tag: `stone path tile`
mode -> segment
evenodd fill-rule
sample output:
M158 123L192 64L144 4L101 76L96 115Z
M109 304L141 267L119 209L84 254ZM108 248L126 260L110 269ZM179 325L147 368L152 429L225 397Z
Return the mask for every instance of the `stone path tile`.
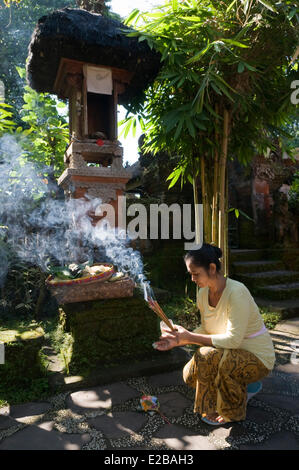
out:
M33 416L41 415L45 413L51 408L51 404L47 402L35 403L36 402L32 402L23 404L15 405L11 405L9 415L17 421L21 422L27 418Z
M242 438L247 436L247 432L242 426L235 423L228 423L227 425L219 427L214 427L206 425L209 429L209 441L219 449L227 449L231 448L234 443Z
M288 319L280 322L275 326L274 330L277 331L286 333L289 335L290 333L294 335L299 335L299 318L297 317L295 318Z
M275 350L276 358L276 366L282 364L289 364L291 356L294 351L294 345L298 344L299 334L288 333L274 329L269 332L273 342ZM279 327L280 323L276 326ZM297 349L298 345L296 348Z
M184 383L182 376L182 371L180 370L176 370L178 371L169 372L169 373L153 375L154 376L149 377L148 381L149 385L156 387L170 386L175 385L173 386L183 385Z
M137 397L141 394L124 383L115 383L109 385L91 388L91 389L75 392L69 395L67 399L67 406L73 411L80 414L99 409L108 409L112 406L126 401L133 398Z
M299 450L299 442L292 433L288 432L280 432L273 435L267 440L260 444L252 444L240 445L240 450Z
M288 380L290 376L290 378L295 381L298 381L298 385L299 383L299 364L295 364L288 362L290 363L285 364L281 364L276 367L274 371L286 373L285 374L288 376Z
M0 450L80 450L82 446L90 441L91 437L87 434L80 434L82 435L60 433L54 430L53 429L53 422L45 422L39 425L31 425L17 432L3 440L0 444Z
M6 416L0 415L0 430L2 430L10 428L10 427L18 425L19 423L13 419L8 416Z
M98 430L103 432L106 437L111 438L117 438L124 437L139 431L147 422L147 417L145 413L141 413L130 411L125 412L115 412L93 418L88 420L89 425L90 425Z
M272 393L276 394L285 393L292 393L293 388L292 385L288 379L288 377L280 376L277 375L273 373L272 374L262 379L262 383L263 387L261 392L259 393ZM258 393L257 398L259 395Z
M268 411L266 411L260 408L253 407L249 405L247 407L246 420L248 420L258 424L264 424L273 419L273 415Z
M266 403L271 406L279 408L286 410L295 414L299 413L299 401L297 397L293 397L289 396L274 394L266 394L261 392L256 396L258 400Z
M154 437L162 440L169 448L177 450L216 450L217 448L213 444L209 442L208 438L197 433L186 429L184 427L176 425L166 425L156 433Z
M161 412L168 417L179 417L183 415L185 409L194 403L190 400L189 400L179 393L177 392L170 392L162 394L158 394L158 398L160 405Z

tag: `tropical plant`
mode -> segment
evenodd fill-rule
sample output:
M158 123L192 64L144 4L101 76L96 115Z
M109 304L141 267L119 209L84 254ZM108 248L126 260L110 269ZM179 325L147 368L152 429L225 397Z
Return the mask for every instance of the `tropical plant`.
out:
M294 174L294 178L290 187L290 189L288 195L288 204L290 209L294 214L299 215L299 171L298 171Z
M43 93L38 93L28 86L24 86L24 104L20 112L21 120L25 129L21 126L17 127L16 132L16 136L20 142L24 152L26 159L34 162L37 168L43 170L47 167L46 173L54 182L56 177L61 174L64 168L63 159L64 152L69 140L69 134L68 123L65 118L59 114L58 109L67 107L65 103L57 100L49 94ZM25 69L18 67L18 71L22 79L25 75Z
M12 110L12 106L9 105L3 102L0 102L0 137L5 133L11 133L15 128L15 123L12 119L12 114L13 116Z
M40 18L50 13L54 10L66 7L76 8L76 0L40 0L37 2L33 0L24 0L16 1L0 0L0 80L2 80L5 86L5 102L13 106L14 119L18 120L19 111L23 104L23 79L21 81L16 69L17 66L25 67L28 50L28 45L35 27Z
M227 274L227 212L227 162L228 158L238 158L241 163L248 164L255 153L263 153L274 147L273 138L279 136L281 128L294 108L290 100L291 84L296 75L298 67L291 60L298 43L298 8L296 2L289 1L277 4L269 0L225 0L221 1L207 0L186 0L182 2L172 0L148 13L142 13L135 9L126 21L138 31L129 32L128 36L137 36L140 41L146 40L151 48L155 48L161 53L162 68L156 80L147 91L147 100L128 110L126 125L134 127L133 120L139 119L146 135L144 148L153 153L163 150L181 155L180 161L169 177L171 187L180 180L182 185L189 180L194 186L194 203L199 203L199 179L201 183L201 198L204 208L204 240L218 244L224 252L224 269ZM137 117L130 115L130 112L137 113ZM199 220L196 225L198 234Z

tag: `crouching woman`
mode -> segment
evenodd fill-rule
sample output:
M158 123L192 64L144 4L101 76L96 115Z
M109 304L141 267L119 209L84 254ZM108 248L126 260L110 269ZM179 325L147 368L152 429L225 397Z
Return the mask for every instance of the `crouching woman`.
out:
M201 323L200 327L191 332L176 324L176 332L164 331L155 347L162 351L189 344L200 346L184 368L183 375L185 383L195 389L195 397L194 412L200 413L203 420L212 425L218 425L234 421L240 421L246 419L247 391L247 385L257 381L268 375L274 366L275 356L272 340L265 326L257 305L245 285L235 280L223 276L219 259L222 255L221 250L217 247L205 243L200 249L188 252L185 256L186 267L192 278L199 288L198 305L201 317Z

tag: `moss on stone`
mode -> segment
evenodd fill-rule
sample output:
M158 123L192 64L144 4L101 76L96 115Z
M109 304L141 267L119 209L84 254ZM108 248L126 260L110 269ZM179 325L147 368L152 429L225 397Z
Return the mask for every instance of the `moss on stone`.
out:
M100 364L105 365L113 362L120 363L128 359L137 360L155 353L152 347L152 343L157 340L159 333L159 321L155 314L149 309L147 304L141 296L136 292L132 298L101 300L81 303L65 304L60 310L60 321L64 326L65 331L70 332L73 338L71 357L69 367L71 373L88 374L92 369Z
M34 330L24 331L21 332L17 330L0 330L0 341L5 344L5 363L0 365L0 377L1 389L4 386L10 387L23 386L27 385L32 379L43 377L45 373L44 367L42 366L40 354L41 348L44 338L44 330L40 327Z

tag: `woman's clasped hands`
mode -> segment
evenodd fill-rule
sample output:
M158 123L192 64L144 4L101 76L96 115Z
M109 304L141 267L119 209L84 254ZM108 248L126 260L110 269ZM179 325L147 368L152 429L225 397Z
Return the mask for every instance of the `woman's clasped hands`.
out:
M179 325L174 325L175 331L169 330L171 329L166 328L162 330L162 335L160 336L159 341L155 342L154 345L155 349L162 351L166 351L171 349L175 347L183 346L189 344L189 340L190 332L181 326Z

